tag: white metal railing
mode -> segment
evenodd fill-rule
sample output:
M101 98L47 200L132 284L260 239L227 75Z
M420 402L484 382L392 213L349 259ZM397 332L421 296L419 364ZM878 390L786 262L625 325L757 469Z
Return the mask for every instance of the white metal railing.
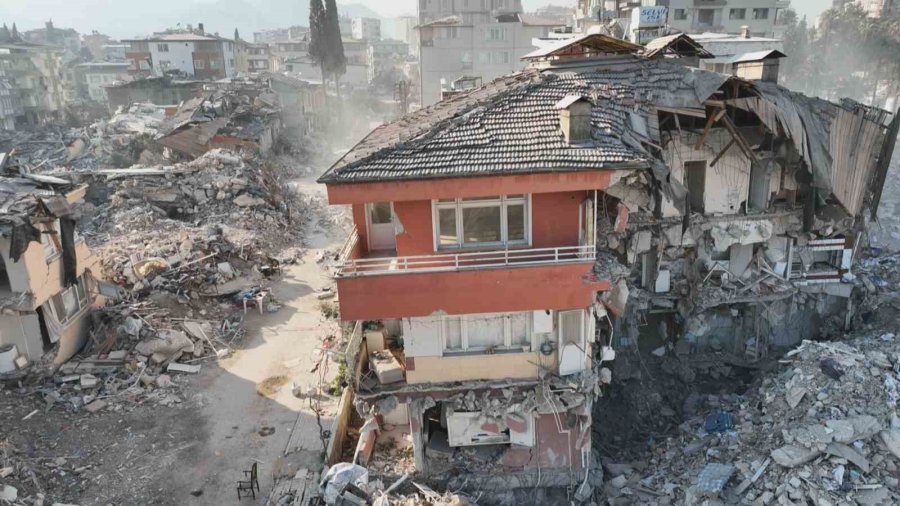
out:
M352 253L359 240L358 229L354 226L351 232L348 236L339 253L338 258L341 264L344 264L351 259Z
M585 262L594 262L596 255L596 245L591 245L549 248L509 249L486 251L450 253L400 257L346 259L341 266L337 276L345 277L367 275L400 274L416 272L434 272L485 269L509 266L540 265Z

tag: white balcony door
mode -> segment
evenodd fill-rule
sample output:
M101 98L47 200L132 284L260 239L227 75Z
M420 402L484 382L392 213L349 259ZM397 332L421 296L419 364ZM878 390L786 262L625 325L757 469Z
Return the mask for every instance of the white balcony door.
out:
M563 376L583 371L586 365L585 318L585 311L581 310L559 311L558 316L559 360L559 374Z
M395 250L396 246L395 229L393 221L393 211L391 202L381 202L367 205L368 238L370 251L378 251Z

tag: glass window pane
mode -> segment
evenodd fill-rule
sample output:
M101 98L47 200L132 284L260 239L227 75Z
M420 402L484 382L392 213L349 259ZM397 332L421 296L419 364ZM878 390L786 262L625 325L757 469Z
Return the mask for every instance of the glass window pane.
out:
M467 244L488 243L501 241L501 208L498 206L490 207L466 208L462 209L463 217L463 242Z
M507 195L506 198L508 200L512 200L517 199L521 200L525 198L525 195L523 194L517 194L513 195Z
M510 316L511 340L511 346L531 346L531 338L528 332L528 318L531 316L530 313L515 313Z
M466 322L467 327L468 345L469 348L486 348L504 346L503 330L504 326L504 316L476 315L468 318Z
M387 201L382 203L373 203L370 207L371 224L386 224L391 223L391 205Z
M507 212L508 241L512 242L519 241L525 241L525 205L507 205Z
M438 222L439 231L438 232L441 246L453 246L458 245L456 221L456 208L450 209L439 209L438 212L439 217Z
M62 300L64 307L64 319L68 319L78 312L79 306L77 292L75 286L62 293Z
M453 317L444 319L445 350L462 350L461 329L461 317Z
M493 201L500 202L500 196L482 196L480 197L470 197L460 199L464 202L479 201Z

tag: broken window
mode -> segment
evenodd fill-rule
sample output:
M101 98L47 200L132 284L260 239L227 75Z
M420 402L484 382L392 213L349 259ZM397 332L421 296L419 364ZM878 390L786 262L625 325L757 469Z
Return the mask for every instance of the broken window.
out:
M729 15L729 19L734 20L741 20L745 19L746 15L746 8L731 8Z
M74 285L62 292L54 296L49 300L47 305L58 322L65 324L77 315L89 305L87 294L86 281L82 275Z
M528 198L524 195L511 195L500 197L483 197L435 201L435 232L438 249L447 249L495 245L525 245L530 241L529 227Z
M530 351L532 340L532 313L527 311L522 313L508 313L478 314L458 316L446 316L442 318L441 331L444 352L495 352L499 350L518 351Z
M713 9L700 9L698 12L698 23L701 25L712 26L714 22L714 18L715 12Z
M704 209L705 189L706 161L689 161L684 163L684 172L685 184L688 191L690 210L694 212L703 213Z
M760 20L768 19L769 12L769 8L753 8L753 19Z

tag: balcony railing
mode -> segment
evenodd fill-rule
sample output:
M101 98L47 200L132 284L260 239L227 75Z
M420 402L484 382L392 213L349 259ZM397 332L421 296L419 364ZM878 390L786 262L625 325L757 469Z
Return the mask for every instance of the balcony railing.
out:
M545 265L586 262L594 262L596 255L596 249L594 245L549 248L509 249L486 251L450 253L442 254L399 257L364 258L353 259L343 258L337 276L342 277L430 272L443 272L497 268L499 267ZM351 246L347 251L353 251Z

